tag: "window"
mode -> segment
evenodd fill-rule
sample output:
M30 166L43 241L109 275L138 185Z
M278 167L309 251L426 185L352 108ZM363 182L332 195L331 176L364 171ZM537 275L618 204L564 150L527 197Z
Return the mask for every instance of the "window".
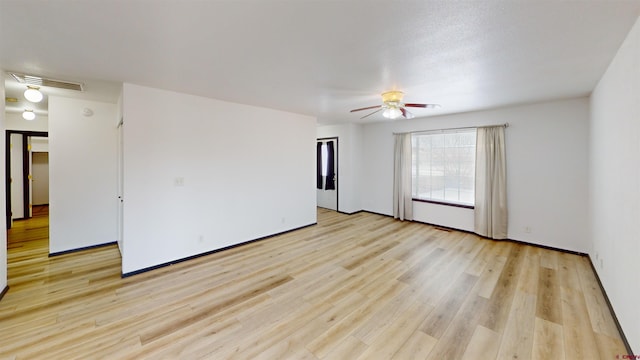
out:
M466 206L474 206L475 159L476 141L476 129L463 129L452 131L433 133L422 133L412 134L412 193L413 199Z

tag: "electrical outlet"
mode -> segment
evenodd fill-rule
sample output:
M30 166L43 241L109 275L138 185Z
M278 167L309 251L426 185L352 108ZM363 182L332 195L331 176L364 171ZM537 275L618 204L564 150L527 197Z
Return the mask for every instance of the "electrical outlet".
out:
M531 231L532 231L530 226L525 226L524 231L526 233L531 233Z

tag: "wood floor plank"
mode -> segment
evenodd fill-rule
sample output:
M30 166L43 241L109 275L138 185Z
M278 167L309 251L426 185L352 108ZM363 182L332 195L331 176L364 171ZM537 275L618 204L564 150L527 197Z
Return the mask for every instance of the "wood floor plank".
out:
M599 333L595 333L596 343L601 359L614 358L624 358L623 354L624 355L629 355L621 339L615 338L610 337L604 334Z
M368 213L347 215L319 208L317 225L125 278L120 278L120 251L113 245L48 258L48 219L46 214L26 221L16 221L7 236L9 290L0 303L0 359L62 358L67 359L107 358L128 359L429 359L494 358L585 359L610 359L626 351L587 258L511 242L487 240L470 234Z
M352 335L356 337L366 344L371 345L379 335L381 333L396 319L408 310L409 307L413 305L415 298L409 296L413 290L407 289L394 298L367 320L361 324L358 328L353 331Z
M500 334L494 331L481 326L477 326L468 344L462 357L462 359L474 358L495 359L499 350L500 342Z
M561 287L564 343L565 353L565 357L569 359L577 358L580 359L600 359L599 352L595 340L595 335L592 330L592 327L588 315L588 310L582 292L575 290Z
M370 346L357 358L362 359L370 359L374 358L389 359L394 355L416 330L423 320L432 309L430 306L426 305L416 299L408 308L396 317L393 322L387 325L371 342Z
M440 303L426 318L420 326L421 331L434 338L439 339L448 327L477 281L477 277L469 274L463 273L455 282L449 292Z
M368 345L364 343L357 338L353 336L347 336L344 340L339 343L333 350L325 355L322 359L356 359L367 349Z
M502 256L496 256L488 263L480 277L480 279L478 284L479 288L479 295L484 297L488 299L492 296L494 289L500 278L503 269L505 264L506 264L507 258Z
M542 249L531 247L527 247L525 250L525 254L523 266L526 271L523 271L518 282L517 291L526 292L534 295L539 293L540 273L541 269L540 260L540 253Z
M527 359L531 358L533 346L533 340L535 324L536 300L536 296L523 292L516 292L509 316L503 333L510 335L503 337L499 349L497 359Z
M418 330L412 333L405 343L403 343L391 359L394 360L417 359L426 359L435 346L438 340Z
M406 294L402 291L407 287L402 283L398 282L393 284L389 287L386 287L385 292L375 299L369 299L353 312L346 317L335 324L328 330L307 345L307 349L311 351L316 357L322 358L335 347L337 342L342 338L352 334L354 330L363 324L379 310L384 307L387 303L400 294Z
M524 248L511 244L511 251L492 294L487 305L487 310L483 314L481 324L486 327L495 331L502 333L508 317L515 293L520 274L522 269Z
M559 282L555 270L545 267L541 267L539 270L539 280L536 307L536 315L541 318L558 324L562 324L562 308Z
M558 260L558 272L559 284L561 287L573 289L581 289L581 285L576 268L576 256L572 254L564 253L560 253Z
M582 259L578 262L576 267L587 309L593 330L598 333L606 335L614 338L618 336L618 331L614 321L609 312L607 304L591 268L586 259Z
M564 343L563 326L559 324L545 320L541 318L536 318L535 322L532 357L534 359L551 359L564 360L565 356Z
M475 293L471 293L453 320L437 343L433 350L429 355L427 359L431 360L452 359L461 359L473 335L474 331L480 320L483 313L487 312L488 302L486 298L479 296Z

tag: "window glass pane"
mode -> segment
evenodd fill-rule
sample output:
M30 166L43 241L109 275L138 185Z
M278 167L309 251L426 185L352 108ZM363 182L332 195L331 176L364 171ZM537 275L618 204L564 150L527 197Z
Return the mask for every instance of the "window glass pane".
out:
M439 201L458 204L474 205L475 146L476 134L475 128L467 130L430 134L414 134L412 139L413 187L413 197L419 199Z

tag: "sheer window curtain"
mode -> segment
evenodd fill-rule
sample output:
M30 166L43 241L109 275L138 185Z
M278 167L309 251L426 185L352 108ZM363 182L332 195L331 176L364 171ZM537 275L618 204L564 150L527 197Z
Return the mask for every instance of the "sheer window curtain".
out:
M506 179L506 166L504 126L477 128L476 154L475 199L474 222L474 231L479 235L494 239L506 239L508 218L507 208Z
M394 195L393 200L394 208L393 212L395 218L402 220L413 220L412 187L412 165L411 142L411 133L404 134L395 134L394 162Z

